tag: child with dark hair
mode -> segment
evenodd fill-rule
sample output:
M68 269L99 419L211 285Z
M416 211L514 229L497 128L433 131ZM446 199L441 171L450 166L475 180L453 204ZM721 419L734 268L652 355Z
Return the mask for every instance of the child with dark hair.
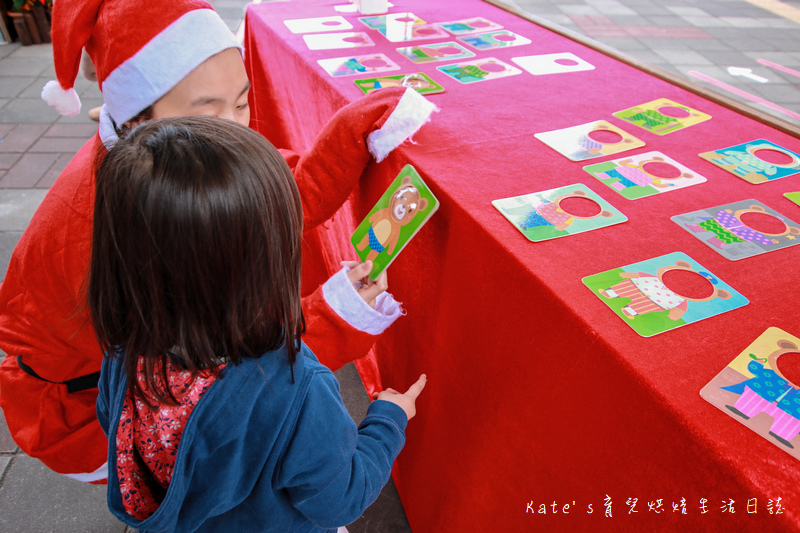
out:
M424 374L404 395L390 389L377 395L358 430L344 407L335 377L300 340L304 325L300 302L302 211L297 186L283 158L262 136L243 126L216 118L199 116L156 120L137 127L108 153L98 168L88 299L91 318L106 353L99 385L97 416L109 439L109 507L120 520L140 531L328 531L353 521L377 498L405 441L404 431L425 382Z
M107 475L106 452L108 442L96 419L95 405L102 352L82 299L91 246L96 159L124 133L146 119L209 114L247 126L250 122L249 92L251 88L240 43L205 0L172 0L168 2L144 2L137 0L59 0L54 5L52 27L55 79L44 87L42 97L62 114L73 115L81 109L74 86L83 49L91 58L104 99L98 133L82 147L53 184L15 248L0 290L0 349L9 354L0 361L0 405L13 440L28 455L38 459L55 471L82 482L104 483ZM322 259L317 227L332 216L352 192L373 155L379 161L425 122L434 107L414 90L396 88L375 93L339 109L305 153L281 152L293 173L302 199L304 232L303 309L309 333L303 338L323 364L334 370L367 354L378 335L403 313L400 306L387 291L387 279L368 280L372 264L349 262L334 274Z

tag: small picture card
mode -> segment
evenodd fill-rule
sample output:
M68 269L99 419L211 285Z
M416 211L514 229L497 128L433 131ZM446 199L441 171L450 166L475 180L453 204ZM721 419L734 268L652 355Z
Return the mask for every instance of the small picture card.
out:
M401 68L384 54L374 54L372 55L353 56L318 60L318 64L330 75L334 77L339 77L387 71L398 70Z
M769 327L702 389L699 394L707 401L794 457L800 459L800 357L800 339L776 327Z
M644 146L645 143L614 125L604 120L599 120L593 122L552 131L534 134L535 137L572 161L580 161L614 154Z
M760 139L727 148L699 154L703 158L742 179L754 184L759 184L800 173L800 155L767 140Z
M641 336L648 337L741 307L749 303L747 299L685 254L676 252L583 278L583 283L610 308Z
M421 94L425 95L430 94L436 94L444 92L444 88L433 80L426 74L420 72L417 73L375 77L355 80L354 82L359 89L366 94L373 92L382 88L403 86L412 88Z
M375 44L369 36L363 32L341 32L339 33L325 33L304 35L303 38L310 50L320 50L350 48L372 46Z
M428 39L443 39L451 37L436 25L426 23L426 21L409 12L404 13L399 13L359 18L359 20L369 28L377 30L382 34L391 42L399 42Z
M507 30L501 30L492 32L475 34L457 38L459 41L480 51L506 47L530 44L531 40Z
M729 260L737 260L800 244L800 225L758 201L750 199L670 217L673 221Z
M414 25L397 23L389 23L386 27L377 29L391 42L397 42L451 38L448 34L436 26L431 24L421 25Z
M495 58L485 58L443 66L435 67L440 71L461 83L466 84L521 74L522 71Z
M398 48L398 52L413 62L421 64L430 62L443 61L473 57L476 54L453 42L446 42L427 45L420 45Z
M394 14L360 17L358 20L371 29L380 30L388 25L392 25L398 23L402 25L425 25L426 21L409 12L394 13Z
M502 29L503 27L498 24L481 17L471 18L449 22L439 23L437 25L448 32L456 36Z
M341 16L331 16L329 17L322 17L285 20L284 23L292 33L299 34L303 33L324 32L347 30L354 28L348 21Z
M511 58L512 61L528 72L534 75L541 75L567 73L592 70L596 67L586 61L571 53L558 53L554 54L534 55Z
M373 266L370 276L374 281L392 263L403 249L439 207L439 203L412 165L406 165L351 236L351 241L361 261L372 260Z
M349 4L337 5L333 7L337 12L346 13L354 13L358 12L358 5L354 3L347 3ZM392 7L395 5L391 2L387 2L387 7Z
M636 106L613 114L614 116L658 135L665 135L700 123L712 119L711 115L706 114L668 99L662 98L657 100Z
M658 151L654 151L586 166L584 170L627 199L633 200L679 189L706 182L706 178L700 175Z
M526 237L532 241L542 241L593 230L627 221L627 217L620 212L583 184L575 184L546 191L491 201L493 205Z
M787 199L796 204L800 207L800 191L796 192L790 192L784 193L784 195Z

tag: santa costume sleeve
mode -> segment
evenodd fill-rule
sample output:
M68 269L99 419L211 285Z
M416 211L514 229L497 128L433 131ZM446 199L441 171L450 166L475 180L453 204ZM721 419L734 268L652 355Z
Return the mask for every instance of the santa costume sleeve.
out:
M412 89L396 87L376 91L340 109L325 126L308 151L300 155L287 150L280 150L292 170L299 188L303 205L305 229L311 229L326 221L337 211L357 185L364 170L373 158L379 163L393 150L407 140L429 120L432 113L437 110L436 106Z

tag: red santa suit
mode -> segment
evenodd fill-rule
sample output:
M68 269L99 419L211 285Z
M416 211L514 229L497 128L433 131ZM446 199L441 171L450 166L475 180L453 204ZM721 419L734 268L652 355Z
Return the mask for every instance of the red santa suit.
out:
M82 48L104 50L94 60L106 100L100 132L82 147L49 191L15 249L4 281L0 287L0 347L8 354L0 365L0 403L13 439L26 454L39 459L54 471L85 481L104 481L108 442L95 416L96 382L103 354L89 320L83 293L90 258L94 193L94 169L97 155L106 152L102 141L113 141L111 122L122 124L138 113L130 111L145 102L138 112L155 102L199 63L226 48L238 46L229 30L205 1L177 0L163 5L120 0L109 7L98 0L58 0L53 16L53 38L58 82L49 82L42 97L64 114L74 114L77 97L72 89ZM283 153L297 179L308 229L330 217L351 191L371 157L366 146L380 145L389 133L380 127L398 122L392 114L399 101L410 101L402 89L377 94L340 110L307 155ZM362 301L342 270L322 287L304 287L303 307L308 331L303 339L323 363L333 369L366 354L377 335L401 313L398 304L384 292L373 310ZM125 65L134 62L153 47L165 60L194 65L182 74L175 66L156 72L176 72L175 79L145 97L133 87L116 86L119 62L109 61L110 51L100 43L114 33L109 28L118 24L137 28L136 39L147 33L149 21L167 19L166 23L155 25L154 36L143 44L134 42ZM179 38L188 23L203 42L200 50ZM80 17L97 17L96 27L78 24ZM385 151L404 141L404 137L380 148ZM419 128L434 108L428 104L424 120L416 122ZM146 75L148 64L138 66L139 75ZM145 99L131 106L128 97ZM178 49L172 54L162 38ZM188 59L180 54L186 52L200 56ZM334 153L341 163L329 165ZM416 92L410 99L418 103ZM332 301L340 315L328 304Z

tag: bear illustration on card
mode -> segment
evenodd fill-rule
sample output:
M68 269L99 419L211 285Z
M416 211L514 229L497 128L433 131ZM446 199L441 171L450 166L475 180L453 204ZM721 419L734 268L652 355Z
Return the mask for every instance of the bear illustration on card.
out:
M373 261L373 268L370 275L374 280L392 263L400 252L438 208L438 201L414 168L410 165L406 165L353 233L350 240L359 258L363 261Z
M768 415L773 419L768 434L781 444L789 448L794 448L790 441L800 433L800 382L795 382L782 372L778 362L779 357L799 359L798 344L786 339L780 339L773 347L773 351L763 358L750 355L753 360L748 363L747 370L753 377L734 385L720 387L721 389L741 395L732 405L726 404L726 408L737 417L743 420L749 420L762 412Z
M505 207L501 210L510 215L517 215L522 217L516 222L521 229L528 229L536 227L552 226L559 231L565 230L578 219L590 219L598 217L611 218L614 213L605 209L588 216L580 216L562 209L561 202L569 198L586 198L586 192L579 190L575 190L570 193L559 195L551 201L544 200L535 205L526 205L516 208Z
M682 179L690 179L694 177L692 173L684 172L669 176L658 176L648 173L644 167L648 164L665 164L664 157L656 156L636 162L631 159L622 160L617 162L617 168L609 170L596 176L601 179L610 179L615 178L619 180L612 183L610 186L620 191L624 189L637 186L644 187L648 185L659 188L667 188L675 186L675 180Z
M709 273L695 270L687 261L678 260L672 265L664 266L658 269L655 275L643 272L622 272L618 274L623 280L607 289L599 289L598 293L602 296L609 299L626 298L631 301L622 308L622 314L629 319L633 319L638 316L661 311L668 311L668 318L674 321L680 319L687 311L689 302L703 303L718 298L723 300L731 298L731 293L723 289L714 287L710 294L701 298L682 295L669 288L664 282L664 275L671 270L682 270L696 273L704 277L713 285L718 285L717 279Z
M766 214L765 208L760 205L751 205L744 208L735 210L729 209L719 209L713 217L703 217L704 219L696 223L686 223L685 226L691 231L697 233L709 232L715 236L706 239L706 242L718 248L748 242L759 244L763 246L771 246L780 243L782 239L794 240L800 233L800 228L786 224L781 216L774 217L784 223L777 233L769 233L764 230L759 231L749 226L745 220L748 214Z
M402 180L401 185L392 195L388 206L374 213L368 218L370 225L367 233L357 245L357 250L362 251L370 247L366 260L374 260L379 253L385 252L391 256L395 251L403 227L409 224L419 212L423 212L427 206L427 200L420 197L420 192L412 183L411 177L407 176Z

